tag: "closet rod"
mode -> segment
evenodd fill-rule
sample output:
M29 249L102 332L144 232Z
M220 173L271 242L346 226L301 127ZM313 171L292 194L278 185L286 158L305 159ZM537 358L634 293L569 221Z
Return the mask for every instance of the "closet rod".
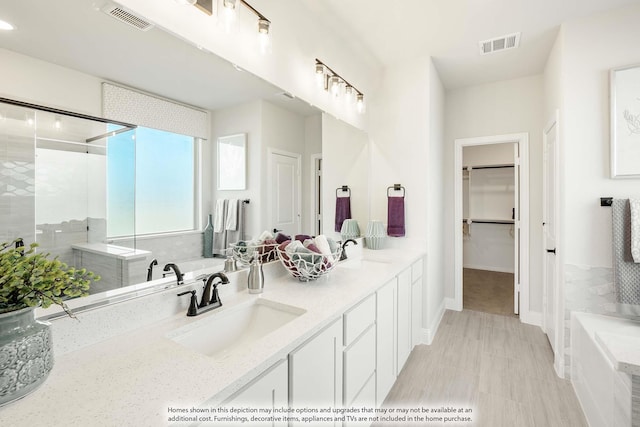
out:
M515 166L513 165L492 165L488 166L471 166L471 169L489 169L508 168L512 168ZM469 170L469 166L465 166L464 168L463 166L463 170Z
M493 224L498 224L513 225L515 221L510 221L490 220L471 220L471 223ZM465 223L468 221L464 219L463 218L462 222Z

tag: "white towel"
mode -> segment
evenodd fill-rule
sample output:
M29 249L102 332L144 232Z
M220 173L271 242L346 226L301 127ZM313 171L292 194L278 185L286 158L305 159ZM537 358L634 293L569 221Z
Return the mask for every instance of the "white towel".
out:
M629 198L631 218L630 216L631 230L631 252L634 263L640 263L640 199L633 199Z
M322 254L326 256L330 263L333 263L335 260L331 252L330 246L325 235L319 235L314 238L314 240L316 245Z
M231 231L236 231L238 224L238 214L239 210L238 206L239 200L237 199L230 199L228 203L226 221L225 225L225 229Z
M214 216L214 232L218 233L222 232L224 229L223 223L224 225L225 211L225 199L218 199L216 202L216 206Z

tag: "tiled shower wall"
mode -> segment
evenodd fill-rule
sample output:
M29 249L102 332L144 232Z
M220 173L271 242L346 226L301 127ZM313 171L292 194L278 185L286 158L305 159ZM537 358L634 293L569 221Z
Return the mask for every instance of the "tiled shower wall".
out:
M571 324L571 312L576 311L607 315L614 315L616 311L615 295L613 284L613 269L566 264L564 290L565 295L564 332L565 378L570 378L571 350L570 344Z
M23 238L27 245L35 241L35 166L34 162L35 150L33 137L9 136L0 134L0 242L7 242L19 237Z

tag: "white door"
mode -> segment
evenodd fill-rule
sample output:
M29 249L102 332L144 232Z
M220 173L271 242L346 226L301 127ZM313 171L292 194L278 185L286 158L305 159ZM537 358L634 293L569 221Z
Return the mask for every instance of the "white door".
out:
M301 224L300 205L300 156L295 154L289 154L273 151L270 156L271 162L271 195L270 200L272 205L271 212L272 223L274 228L292 236L300 233Z
M557 336L558 302L558 259L556 255L557 222L558 214L558 180L557 121L555 120L544 131L543 187L543 247L544 251L543 258L543 284L544 328L554 352L557 352Z
M519 152L520 148L519 144L515 142L514 147L514 196L513 211L514 227L513 229L514 245L514 314L519 314L520 302L521 278L520 259L521 255L520 250L520 230L521 226L520 215L520 156Z

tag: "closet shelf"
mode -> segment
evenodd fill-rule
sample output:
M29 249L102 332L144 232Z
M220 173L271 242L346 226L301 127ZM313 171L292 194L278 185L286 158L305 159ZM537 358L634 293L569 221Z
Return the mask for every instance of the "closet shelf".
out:
M463 171L467 171L470 169L474 170L477 169L488 169L509 168L513 168L515 164L490 164L492 165L487 165L467 166L463 166Z
M510 219L484 219L486 218L479 219L469 218L465 218L461 221L465 223L466 223L471 220L471 223L476 223L495 224L514 224L514 220Z

